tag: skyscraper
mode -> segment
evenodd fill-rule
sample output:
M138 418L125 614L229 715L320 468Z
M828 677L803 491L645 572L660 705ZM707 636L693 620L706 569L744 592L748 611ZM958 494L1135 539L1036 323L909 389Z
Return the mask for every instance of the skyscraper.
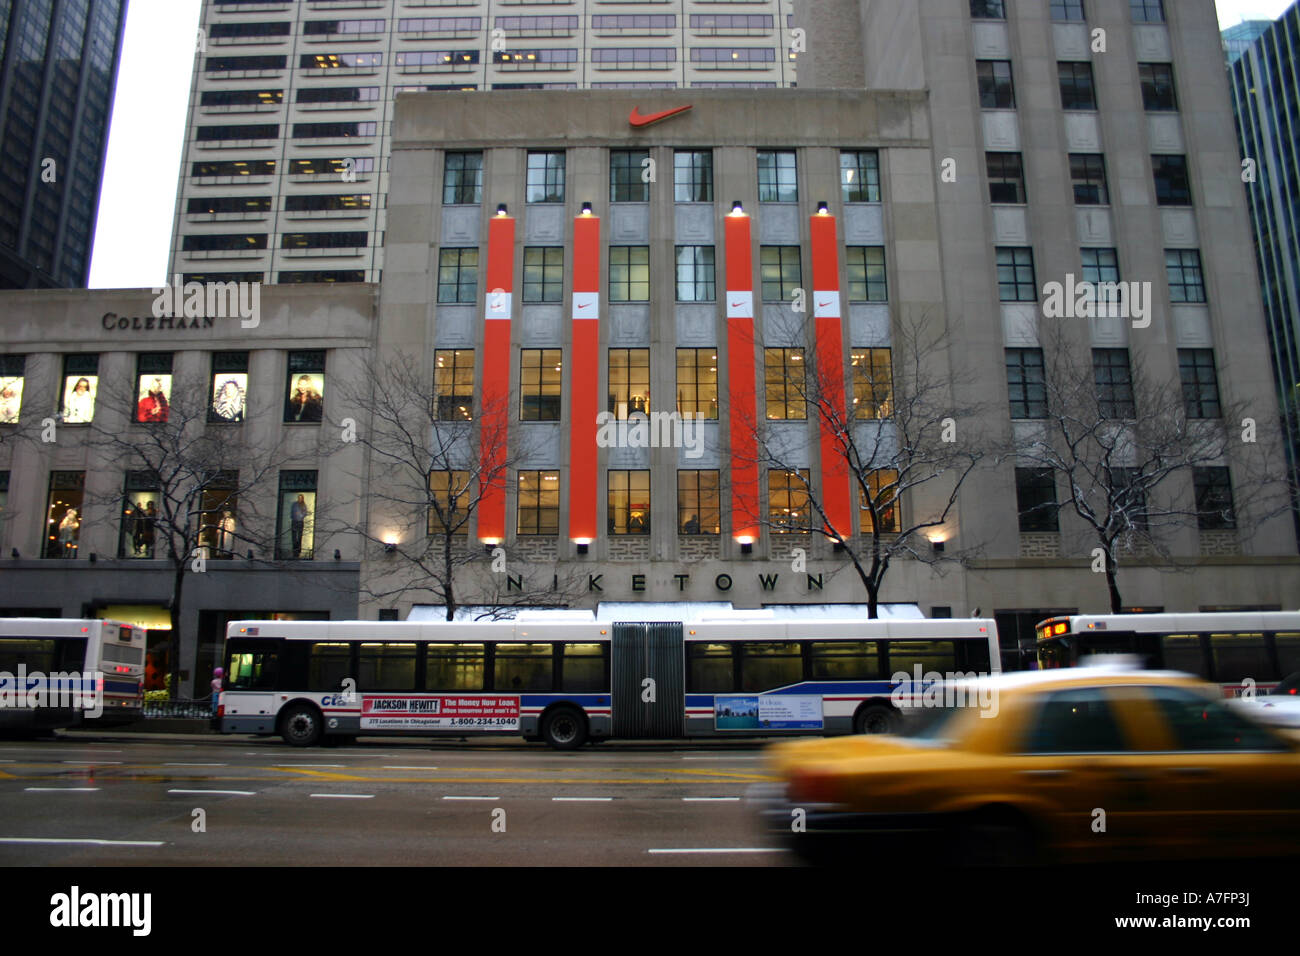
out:
M81 287L87 280L127 0L0 0L0 164L5 172L0 177L0 288Z

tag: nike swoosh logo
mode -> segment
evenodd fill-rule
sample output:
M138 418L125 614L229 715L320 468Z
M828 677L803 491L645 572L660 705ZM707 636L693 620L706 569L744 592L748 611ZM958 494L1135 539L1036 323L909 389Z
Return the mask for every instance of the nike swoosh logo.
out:
M818 301L818 307L823 308L827 307L832 303L829 301L824 302Z
M589 307L592 303L581 303L577 305L577 308L581 309Z
M741 301L742 302L731 302L732 308L739 308L743 306L745 302Z
M642 128L672 116L689 110L693 108L693 104L671 109L647 115L639 114L639 107L634 107L629 117L629 124L635 128Z

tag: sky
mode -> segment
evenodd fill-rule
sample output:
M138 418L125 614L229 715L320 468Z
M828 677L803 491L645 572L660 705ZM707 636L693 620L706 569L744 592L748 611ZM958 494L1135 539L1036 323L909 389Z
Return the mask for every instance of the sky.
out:
M199 19L200 0L131 0L114 105L89 284L91 288L147 288L163 284L166 276ZM1251 19L1275 19L1293 0L1216 0L1221 29Z

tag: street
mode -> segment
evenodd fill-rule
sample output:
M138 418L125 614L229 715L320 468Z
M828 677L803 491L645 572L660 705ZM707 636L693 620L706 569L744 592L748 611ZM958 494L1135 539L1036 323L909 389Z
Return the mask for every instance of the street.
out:
M794 859L763 836L743 796L749 785L766 781L759 744L606 743L567 754L517 741L479 742L373 739L338 748L294 749L276 738L68 733L53 739L0 741L0 865L114 866L403 865L673 865L793 865Z

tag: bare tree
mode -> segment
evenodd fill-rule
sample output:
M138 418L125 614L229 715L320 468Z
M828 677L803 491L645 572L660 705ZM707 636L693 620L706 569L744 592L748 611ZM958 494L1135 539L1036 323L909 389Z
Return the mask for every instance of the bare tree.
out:
M962 552L935 550L927 535L952 519L963 486L985 459L995 453L994 443L982 432L978 407L954 405L954 394L965 381L953 368L945 333L928 312L895 324L892 349L856 350L848 392L842 363L829 362L815 349L803 350L801 374L796 368L780 383L786 399L831 439L835 474L814 483L804 462L813 459L819 441L803 430L797 442L771 421L751 423L760 468L787 475L798 500L806 502L803 515L786 514L769 496L769 507L758 521L772 532L802 530L819 533L843 550L866 590L869 615L877 618L884 581L895 559L911 558L932 566L969 557L977 549L973 543ZM848 481L858 497L862 528L836 526L827 510L826 478Z

